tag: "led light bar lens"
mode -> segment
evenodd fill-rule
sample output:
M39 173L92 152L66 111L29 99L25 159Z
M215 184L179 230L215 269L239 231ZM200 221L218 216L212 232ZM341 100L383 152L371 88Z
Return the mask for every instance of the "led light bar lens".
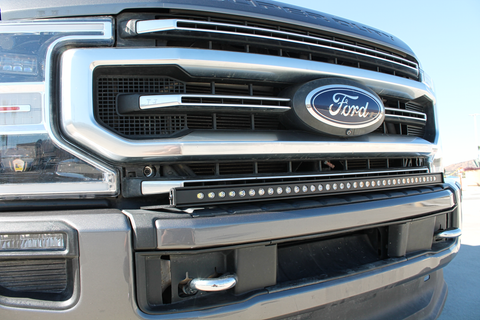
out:
M65 249L66 235L62 233L54 233L50 234L4 234L0 235L0 251L17 251L40 250L61 250Z
M442 175L438 173L433 174L425 173L418 176L413 176L402 178L379 177L374 180L362 178L350 179L341 178L336 181L330 178L328 182L316 180L318 181L301 182L297 185L293 185L289 182L284 181L276 183L275 182L258 184L247 184L237 185L233 184L228 186L186 187L175 188L172 192L171 203L172 206L182 206L208 204L224 202L244 201L279 198L321 196L319 195L335 194L347 192L372 192L398 188L423 186L438 181L443 182ZM226 198L227 193L229 197Z

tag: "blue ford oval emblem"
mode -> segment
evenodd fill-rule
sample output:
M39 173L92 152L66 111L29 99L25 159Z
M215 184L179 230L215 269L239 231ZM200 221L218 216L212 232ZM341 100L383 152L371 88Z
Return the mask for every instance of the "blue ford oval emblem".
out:
M313 117L327 125L338 128L347 129L360 129L375 126L374 130L382 122L384 115L384 106L380 99L374 94L360 88L348 85L327 85L313 90L307 95L305 104L309 112Z
M383 123L385 116L385 108L382 101L374 91L360 82L348 79L338 78L323 78L310 81L296 86L286 90L284 94L291 98L292 109L281 117L282 122L288 125L292 125L298 128L317 133L346 137L365 135L375 130Z

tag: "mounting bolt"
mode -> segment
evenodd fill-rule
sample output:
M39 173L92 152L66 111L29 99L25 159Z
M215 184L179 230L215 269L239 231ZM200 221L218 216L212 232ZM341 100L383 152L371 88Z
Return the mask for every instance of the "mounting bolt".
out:
M353 131L351 129L347 129L346 131L346 135L349 136L353 135Z
M149 178L155 175L155 168L151 166L145 166L143 170L143 173L145 177Z

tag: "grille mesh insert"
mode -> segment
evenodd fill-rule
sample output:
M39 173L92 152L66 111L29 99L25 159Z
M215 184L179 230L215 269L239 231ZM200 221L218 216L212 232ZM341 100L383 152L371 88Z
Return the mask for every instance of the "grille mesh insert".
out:
M144 138L167 137L188 129L223 130L277 130L282 128L277 116L265 114L236 114L195 112L187 114L152 113L146 114L120 114L117 110L117 95L122 94L175 94L210 93L214 91L218 94L236 94L251 95L253 86L248 84L238 85L234 84L222 85L214 85L207 83L187 83L168 77L156 76L121 76L101 75L96 80L96 103L95 114L100 124L116 133L129 138ZM263 86L255 87L256 93L266 96L274 96L275 89Z
M97 84L96 88L97 94L97 117L103 125L122 135L133 137L139 136L164 135L170 135L176 132L186 129L186 119L184 115L121 115L117 112L116 103L116 98L118 94L129 93L185 93L185 84L176 80L165 77L151 77L147 76L129 77L101 76L97 80Z

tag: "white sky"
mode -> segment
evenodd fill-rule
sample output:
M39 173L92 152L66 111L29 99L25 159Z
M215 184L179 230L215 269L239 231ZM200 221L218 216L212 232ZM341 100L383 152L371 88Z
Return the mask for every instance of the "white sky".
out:
M283 2L312 9L353 20L390 33L402 40L412 48L424 69L434 81L437 100L437 109L444 155L444 165L476 158L474 127L474 120L470 114L480 113L480 0L457 0L453 1L439 0L401 0L397 1L381 0L284 0ZM478 133L480 131L480 116L477 116ZM480 133L477 140L480 144Z

